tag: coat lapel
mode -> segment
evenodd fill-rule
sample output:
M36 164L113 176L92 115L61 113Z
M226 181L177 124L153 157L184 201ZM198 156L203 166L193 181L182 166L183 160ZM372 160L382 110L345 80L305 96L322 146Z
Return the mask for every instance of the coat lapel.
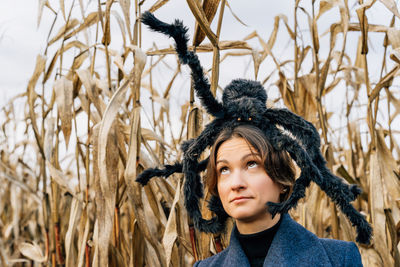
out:
M310 232L296 222L287 214L283 214L282 222L273 240L263 265L264 267L275 266L322 266L327 267L332 266L323 246L316 235Z
M237 237L236 239L238 229L237 231L236 225L235 225L232 230L230 240L230 244L228 248L228 252L223 266L242 267L250 267L250 264L238 240Z

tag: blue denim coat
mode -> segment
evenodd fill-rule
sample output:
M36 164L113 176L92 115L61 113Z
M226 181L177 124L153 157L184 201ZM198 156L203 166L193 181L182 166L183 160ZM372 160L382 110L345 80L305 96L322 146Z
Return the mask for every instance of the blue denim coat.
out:
M361 257L357 246L352 242L319 238L315 235L293 220L288 214L284 214L279 228L273 240L270 248L264 262L264 267L271 266L287 267L320 266L328 267L345 266L362 266ZM250 265L248 260L238 241L234 232L237 231L236 225L231 234L230 245L223 251L209 258L195 263L193 267L214 266L245 267Z

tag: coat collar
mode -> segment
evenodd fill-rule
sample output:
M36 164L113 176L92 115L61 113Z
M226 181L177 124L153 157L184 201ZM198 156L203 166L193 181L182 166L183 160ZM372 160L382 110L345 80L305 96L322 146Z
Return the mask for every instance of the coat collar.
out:
M276 266L295 266L303 263L309 266L322 266L327 267L332 266L323 246L316 235L310 232L296 222L287 214L283 214L281 224L272 242L264 263L263 267ZM250 266L246 256L235 234L236 229L236 224L231 235L230 244L228 248L228 252L224 266Z

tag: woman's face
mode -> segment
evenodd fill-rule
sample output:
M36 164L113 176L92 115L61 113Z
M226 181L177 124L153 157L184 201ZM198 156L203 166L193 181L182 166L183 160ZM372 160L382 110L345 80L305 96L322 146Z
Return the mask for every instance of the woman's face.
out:
M265 221L271 221L271 216L267 210L266 202L279 202L279 197L281 193L281 187L272 180L265 171L261 157L255 149L242 138L238 137L234 137L221 144L217 152L216 163L218 178L217 186L220 199L224 208L228 215L235 219L237 224L242 223L260 223L265 225Z

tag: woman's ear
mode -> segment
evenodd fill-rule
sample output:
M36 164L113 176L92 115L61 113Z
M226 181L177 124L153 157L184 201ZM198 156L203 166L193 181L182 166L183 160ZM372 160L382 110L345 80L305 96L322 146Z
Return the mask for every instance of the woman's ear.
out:
M281 194L283 194L287 192L288 190L288 188L281 185L281 191L280 189Z

